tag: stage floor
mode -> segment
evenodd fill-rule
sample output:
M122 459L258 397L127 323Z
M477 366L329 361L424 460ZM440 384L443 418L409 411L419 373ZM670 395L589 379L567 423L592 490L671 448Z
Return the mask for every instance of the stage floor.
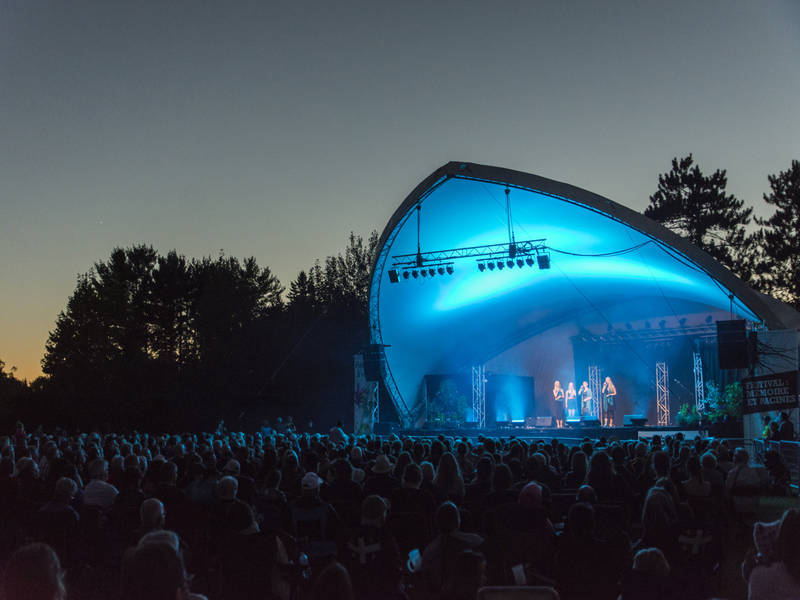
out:
M441 435L451 437L476 439L480 436L496 438L508 438L512 437L529 440L548 440L557 439L567 441L578 441L588 438L594 440L615 438L617 440L627 440L648 439L655 435L674 435L680 432L687 438L692 439L696 436L707 437L707 433L702 430L674 426L668 427L628 426L608 428L602 427L577 426L561 428L548 427L536 428L515 427L503 428L495 428L479 430L474 428L448 429L423 428L419 429L393 430L399 435L407 435L417 437L437 437Z

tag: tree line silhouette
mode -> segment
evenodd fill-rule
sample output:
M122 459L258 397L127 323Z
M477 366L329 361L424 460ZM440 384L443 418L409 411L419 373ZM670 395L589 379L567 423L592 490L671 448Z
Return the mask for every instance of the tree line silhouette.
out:
M223 418L232 426L252 426L263 418L286 414L323 424L352 421L352 355L369 342L368 299L370 268L378 245L375 231L366 239L351 233L345 250L299 273L287 291L266 265L261 267L253 257L242 260L222 254L215 258L188 259L174 250L164 255L145 245L114 249L109 257L82 274L48 338L42 366L45 375L29 384L20 380L0 360L0 421L8 422L20 417L50 425L90 427L108 422L117 427L173 428L175 422L189 427L213 427ZM672 160L671 170L659 176L657 189L644 213L711 254L750 285L800 309L800 163L795 159L787 170L768 177L770 189L763 199L775 212L767 219L754 218L752 208L726 191L727 179L724 169L705 176L690 155Z

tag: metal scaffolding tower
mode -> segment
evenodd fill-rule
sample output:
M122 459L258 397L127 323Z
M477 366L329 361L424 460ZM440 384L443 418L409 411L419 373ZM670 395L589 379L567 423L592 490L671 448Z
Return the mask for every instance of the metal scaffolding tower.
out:
M485 366L481 365L472 367L472 407L477 423L477 429L484 429L486 425L486 395L485 386L486 382L485 375Z
M600 417L601 413L601 394L600 371L597 365L589 365L588 370L588 381L590 389L592 392L592 416L596 417Z
M657 422L658 426L668 426L670 422L669 391L668 383L669 374L666 362L656 362L656 369L657 407Z
M697 352L693 352L693 362L696 408L698 413L702 413L705 405L703 370L701 353Z

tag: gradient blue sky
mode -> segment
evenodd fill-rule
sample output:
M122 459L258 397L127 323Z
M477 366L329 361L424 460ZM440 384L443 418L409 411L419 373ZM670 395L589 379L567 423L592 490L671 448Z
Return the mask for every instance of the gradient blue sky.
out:
M255 256L287 285L300 269L343 248L349 231L381 230L398 204L423 177L448 160L465 160L515 168L578 185L641 211L673 156L693 152L703 170L728 169L729 190L760 208L768 177L800 157L800 4L796 0L635 2L322 2L72 1L0 0L0 357L22 377L37 377L47 334L74 287L75 277L116 247L148 242L164 253L173 247L188 256L216 255Z

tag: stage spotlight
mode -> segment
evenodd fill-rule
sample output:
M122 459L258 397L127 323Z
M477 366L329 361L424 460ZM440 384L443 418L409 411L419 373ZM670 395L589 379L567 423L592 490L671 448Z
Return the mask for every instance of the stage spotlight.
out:
M403 274L404 279L409 279L410 275L409 271L404 271Z
M412 270L411 274L415 279L418 278L419 274L417 270Z
M519 258L517 260L516 258L516 263L519 268L521 268L523 267L525 263L523 259Z
M513 260L509 260L505 262L508 268L513 268L514 266L514 262Z
M399 280L398 271L395 269L390 269L388 272L390 282L393 283L397 283Z
M499 262L498 260L496 264L498 269L498 270L502 270L504 268L505 264L501 259Z
M441 266L437 268L437 273L440 275L444 275L445 271L444 267L442 266Z
M423 277L427 277L428 273L429 272L425 269L422 269L420 272L420 273Z
M550 255L540 254L537 257L537 262L539 270L545 270L550 268Z
M487 266L490 271L495 269L495 263L493 262L488 262L486 266Z
M430 276L433 277L435 276L436 272L437 272L435 268L431 267L428 271Z
M451 265L447 265L446 270L447 274L449 275L453 275L454 271L454 267Z
M478 267L479 271L484 272L486 268L486 267L485 263L478 263Z
M532 267L534 263L534 260L530 256L525 259L527 266Z

